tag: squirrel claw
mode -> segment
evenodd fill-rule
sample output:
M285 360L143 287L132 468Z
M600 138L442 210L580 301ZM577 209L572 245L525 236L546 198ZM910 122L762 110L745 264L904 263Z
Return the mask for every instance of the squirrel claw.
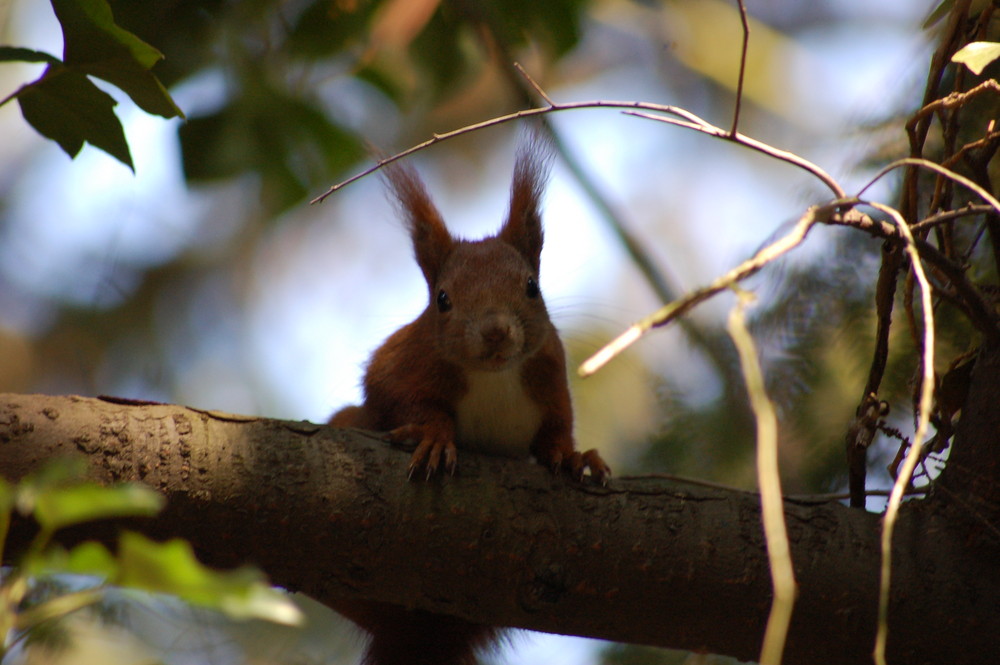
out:
M454 443L449 439L436 436L432 429L419 425L406 425L389 432L389 439L393 441L414 440L419 441L413 453L407 471L407 480L412 480L415 473L422 466L425 471L425 481L429 481L436 472L443 456L445 470L454 475L457 462L457 453Z
M584 473L589 468L592 479L602 486L606 486L611 474L611 470L594 448L585 452L574 451L565 458L558 452L554 453L549 462L551 470L556 474L561 470L568 471L575 481L582 482L584 478Z
M553 475L557 475L563 466L563 459L561 453L557 452L554 452L551 457L549 461L549 469Z
M607 464L600 456L596 449L591 449L581 454L582 464L590 469L592 478L602 486L607 486L608 481L612 474L610 467Z

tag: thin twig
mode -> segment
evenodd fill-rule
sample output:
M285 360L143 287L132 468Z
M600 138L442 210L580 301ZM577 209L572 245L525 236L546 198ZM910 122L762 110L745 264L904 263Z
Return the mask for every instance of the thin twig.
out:
M909 165L928 169L953 180L972 190L987 202L996 212L1000 215L1000 202L982 187L969 179L947 168L926 159L910 157L897 160L889 164L876 174L859 192L857 196L860 198L864 192L876 182L894 169ZM871 204L874 208L878 206Z
M739 9L743 34L740 62L732 127L730 133L730 137L736 137L739 123L743 93L750 29L746 9L743 0L737 0L737 4Z
M964 92L953 92L941 98L936 99L925 105L912 116L907 122L906 127L911 128L919 121L941 110L961 107L971 99L986 92L1000 93L1000 82L994 79L989 79Z
M930 227L946 222L963 217L985 214L993 210L992 206L984 205L977 205L969 204L962 208L940 212L925 218L910 227L912 232L922 231Z
M983 334L992 337L1000 335L992 308L984 299L979 291L967 278L962 266L955 263L929 242L918 238L913 239L922 258L939 270L951 283L961 298L962 308L974 326ZM851 209L847 213L835 215L829 220L830 224L848 226L894 242L905 242L895 224L877 220L855 209ZM877 306L880 292L886 300L886 305L891 304L895 287L876 285ZM865 395L878 391L878 383L870 373ZM895 268L890 267L885 275L895 275ZM886 323L891 315L891 309L885 309ZM878 345L882 339L881 333L877 330L876 341ZM877 308L880 318L884 308L880 305ZM986 212L993 209L988 206L983 206ZM855 203L861 203L857 199L848 201ZM884 273L880 269L880 280Z
M639 475L632 475L618 476L618 480L629 481L655 479L666 480L679 483L719 490L749 494L760 494L753 490L745 489L722 483L666 473L655 472ZM796 503L824 503L844 501L850 498L850 493L827 493L825 494L806 494L784 495L782 500ZM866 496L890 496L891 490L872 489L865 492ZM928 493L925 487L907 489L906 495L919 495ZM637 492L640 491L630 487L629 492Z
M629 110L625 114L666 123L698 131L715 137L732 141L738 144L798 167L814 175L826 185L838 199L846 197L845 191L827 172L817 165L793 153L779 149L740 133L731 134L725 130L717 127L688 112L681 116L688 121L679 121L672 118ZM673 115L681 115L674 110Z
M436 144L462 135L525 118L563 111L592 108L609 108L646 111L681 117L686 123L671 122L681 126L736 143L799 167L814 175L830 188L836 198L843 198L845 193L838 183L820 167L792 153L784 151L739 133L732 136L727 131L710 124L687 110L674 106L632 101L610 101L598 100L557 104L553 103L548 106L523 110L490 119L441 134L435 134L428 140L395 154L377 161L374 165L351 177L332 186L325 192L312 200L311 204L318 204L335 192L391 163ZM661 115L630 113L637 116L668 123L672 120Z
M669 302L676 298L677 290L647 250L628 228L621 212L615 209L594 180L567 146L552 124L544 119L540 124L547 133L561 160L622 246L661 303ZM524 83L550 105L555 104L544 90L516 61L513 66L521 73L521 78L511 77L528 104L534 103ZM714 364L719 365L719 359L715 357L707 342L705 333L693 326L685 326L685 331L696 345L703 349Z
M928 428L931 413L934 383L934 341L935 337L933 305L931 288L923 269L918 251L912 235L903 217L897 210L879 203L867 203L873 207L892 217L906 243L904 249L910 257L913 274L920 287L924 331L922 361L923 367L920 392L918 424L913 439L914 443L892 488L883 523L881 543L881 564L879 594L878 621L874 653L877 665L885 665L885 652L888 634L888 611L891 571L892 538L902 498L920 456L921 443Z
M1000 131L992 130L988 130L985 136L964 145L947 159L940 164L948 169L958 162L969 152L982 148L987 148L994 144L1000 137Z
M767 394L755 344L746 326L745 309L754 298L750 293L738 291L736 304L730 312L727 328L737 350L752 410L755 416L757 445L756 463L764 533L772 579L773 599L766 626L759 661L763 665L780 665L786 641L796 594L796 586L784 514L778 462L777 418L774 406Z
M513 65L529 85L531 86L535 93L551 106L556 105L553 101L541 87L518 62L514 62Z
M842 204L840 200L825 205L810 207L797 223L790 233L760 250L752 257L706 286L691 292L635 323L615 339L585 361L578 370L581 377L590 376L652 329L664 326L711 297L751 276L768 264L799 245L804 239L814 224L826 222Z

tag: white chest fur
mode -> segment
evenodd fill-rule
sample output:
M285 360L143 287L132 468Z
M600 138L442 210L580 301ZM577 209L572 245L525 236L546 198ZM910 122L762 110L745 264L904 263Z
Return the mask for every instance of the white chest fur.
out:
M469 390L457 405L457 441L461 447L488 454L511 457L525 458L529 456L529 447L541 423L542 413L537 404L526 394L521 379L519 365L509 369L497 372L468 372Z

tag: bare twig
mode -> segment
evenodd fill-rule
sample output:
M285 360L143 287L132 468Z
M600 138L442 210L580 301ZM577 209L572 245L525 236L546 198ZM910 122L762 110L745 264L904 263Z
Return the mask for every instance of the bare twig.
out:
M922 258L939 270L950 282L960 297L960 305L972 324L983 334L992 337L1000 335L992 308L984 299L981 293L967 278L962 266L957 264L947 257L929 242L918 238L913 238ZM843 213L835 215L828 222L832 224L849 226L897 243L903 241L896 225L877 220L855 209ZM877 313L881 318L883 309L878 303L879 294L888 299L886 304L891 304L895 286L893 280L892 289L876 284ZM878 391L878 384L870 373L865 395ZM895 280L895 273L893 269L886 269L885 274L881 269L879 279L883 280L883 274ZM884 261L886 253L893 249L890 245L883 249ZM876 340L877 345L882 338L878 330ZM891 316L891 309L885 309L886 316ZM847 201L857 204L861 202L855 199ZM993 209L988 206L984 206L986 212ZM881 354L876 353L876 359Z
M739 9L743 34L740 62L732 127L730 133L730 137L736 137L739 123L740 116L748 49L750 31L745 4L742 0L737 0L738 9Z
M920 121L941 110L957 108L962 106L973 98L987 92L1000 93L1000 82L994 79L988 79L968 91L962 92L954 92L926 104L907 121L906 128L911 129Z
M657 265L655 260L629 229L620 211L615 209L574 155L551 123L542 121L541 125L547 133L561 160L622 246L635 266L662 303L669 302L676 298L676 289L667 276ZM522 76L514 81L525 96L526 103L533 103L528 90L524 89L523 81L551 107L554 103L544 90L516 61L513 65ZM707 343L705 333L693 325L685 326L685 331L696 345L719 367L720 362Z
M881 553L882 559L879 592L878 623L874 653L877 665L885 665L885 651L888 633L888 607L891 582L891 561L892 537L902 498L920 456L921 443L928 428L931 413L934 384L934 343L935 335L933 306L931 288L921 264L920 257L912 235L903 217L897 210L879 203L867 203L873 207L892 217L906 243L905 250L910 257L913 274L920 287L924 328L921 387L920 391L918 424L913 439L914 443L893 486L884 518L881 543Z
M551 106L556 105L541 87L518 62L514 62L513 65L529 85L531 86L535 93Z
M866 502L865 490L867 469L867 450L872 443L884 416L888 413L888 404L878 398L874 392L869 392L856 410L856 414L845 435L845 446L848 464L850 507L865 508ZM876 354L876 358L884 358L881 354ZM874 373L870 371L869 382Z
M721 483L667 473L654 472L646 474L618 476L618 480L629 480L660 479L685 484L731 492L740 492L748 494L754 494L759 493L752 490L740 488ZM824 494L807 494L785 495L782 500L797 503L825 503L846 500L850 498L850 493L826 493ZM866 496L889 496L892 490L882 490L874 489L865 491ZM905 494L910 495L926 494L926 488L920 488L909 488ZM632 488L631 492L639 492Z
M749 399L756 421L757 450L756 459L758 483L760 491L762 518L773 586L773 600L766 626L759 661L763 665L780 665L785 644L797 590L792 565L790 549L785 521L779 472L777 438L777 418L774 406L767 394L756 348L745 322L745 309L754 297L747 292L737 291L737 303L730 312L727 329L737 349Z
M949 168L960 161L966 154L974 150L991 147L996 145L996 141L1000 138L1000 131L994 130L988 130L985 136L964 145L947 159L942 162L942 166Z
M928 160L920 158L904 158L892 162L877 173L858 193L858 198L877 181L893 170L907 165L926 168L965 186L977 194L993 208L1000 215L1000 202L982 187L969 179L947 168ZM877 205L870 204L877 208Z
M531 108L500 116L441 134L434 134L432 138L403 151L377 161L374 165L355 175L330 187L327 191L311 200L311 204L320 203L333 193L395 161L447 140L476 131L518 120L563 111L591 108L609 108L645 111L676 116L686 121L681 123L660 115L630 113L637 116L681 126L736 143L799 167L814 175L830 188L836 198L844 198L844 191L836 181L820 167L792 153L784 151L739 133L734 135L705 121L687 110L674 106L632 101L606 101L598 100L557 104L553 103L545 107Z
M836 198L845 198L846 194L841 186L827 172L817 165L793 153L779 149L737 132L732 134L705 121L691 113L686 112L682 115L675 109L669 113L681 116L686 121L679 121L673 118L628 110L626 114L687 128L719 138L729 140L743 146L793 165L805 170L818 178L831 190Z
M802 242L814 224L826 222L842 204L840 200L821 206L812 206L803 215L790 233L760 250L752 257L706 286L691 292L637 322L583 363L578 371L582 377L590 376L648 332L654 328L664 326L711 297L751 276L768 264L797 246Z
M910 227L912 232L922 231L929 227L963 217L980 215L990 212L993 208L987 205L976 205L970 204L961 208L939 212L923 219Z

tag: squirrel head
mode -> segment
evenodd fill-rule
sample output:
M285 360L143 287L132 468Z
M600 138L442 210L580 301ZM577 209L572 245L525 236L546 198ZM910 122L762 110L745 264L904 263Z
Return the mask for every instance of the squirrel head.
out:
M498 371L512 368L537 351L553 329L539 288L540 255L543 243L543 231L539 207L550 161L548 152L537 139L522 144L517 156L507 217L498 234L474 241L464 240L451 235L417 175L411 168L395 163L384 169L386 179L406 218L416 258L428 286L429 303L421 318L434 327L437 348L445 359L471 370Z

